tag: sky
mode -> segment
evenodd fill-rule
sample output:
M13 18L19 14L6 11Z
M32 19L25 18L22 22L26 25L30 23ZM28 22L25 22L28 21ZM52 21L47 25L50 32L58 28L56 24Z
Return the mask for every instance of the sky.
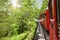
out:
M42 5L43 1L44 0L37 0L36 2L38 5L39 10L40 9Z
M40 9L42 5L43 1L44 0L36 0L37 5L38 3L38 8ZM10 0L13 6L16 7L17 5L17 0ZM18 5L19 7L21 6L19 5Z

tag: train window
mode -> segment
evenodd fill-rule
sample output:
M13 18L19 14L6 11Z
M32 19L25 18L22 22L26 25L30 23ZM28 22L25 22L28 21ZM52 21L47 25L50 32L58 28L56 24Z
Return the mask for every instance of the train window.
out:
M60 0L57 0L57 19L59 27L60 25L60 17L59 19L60 15Z

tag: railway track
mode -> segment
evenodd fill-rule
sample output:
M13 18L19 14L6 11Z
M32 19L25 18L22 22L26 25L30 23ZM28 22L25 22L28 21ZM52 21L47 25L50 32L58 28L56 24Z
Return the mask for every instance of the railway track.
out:
M44 29L42 24L40 23L38 23L38 27L35 35L34 40L49 40L49 35L48 35L46 30Z

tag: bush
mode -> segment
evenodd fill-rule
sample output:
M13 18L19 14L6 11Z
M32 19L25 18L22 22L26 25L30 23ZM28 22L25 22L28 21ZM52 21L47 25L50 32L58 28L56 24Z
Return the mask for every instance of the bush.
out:
M22 33L22 34L9 37L4 37L0 38L0 40L22 40L26 37L29 32L28 31L24 33Z
M35 32L35 30L31 31L33 32L29 32L28 36L23 40L32 40Z

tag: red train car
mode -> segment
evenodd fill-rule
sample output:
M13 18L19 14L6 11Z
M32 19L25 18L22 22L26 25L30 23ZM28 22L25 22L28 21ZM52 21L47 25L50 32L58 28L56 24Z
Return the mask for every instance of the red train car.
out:
M60 22L60 0L49 0L48 9L47 8L43 14L42 13L40 17L42 17L39 19L43 19L41 18L45 19L41 22L46 30L49 31L49 40L60 40L60 26L59 28Z

